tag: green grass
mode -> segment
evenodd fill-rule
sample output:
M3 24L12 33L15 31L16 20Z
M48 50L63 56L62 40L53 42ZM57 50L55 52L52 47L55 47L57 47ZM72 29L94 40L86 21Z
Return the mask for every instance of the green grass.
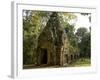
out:
M81 67L82 65L82 67L86 66L90 66L91 64L91 59L87 58L82 58L80 59L79 59L76 61L70 64L69 67Z
M68 65L66 66L69 67L84 67L91 66L91 59L87 58L79 58L81 59L76 59L78 60L74 61ZM27 69L38 68L45 68L43 67L48 68L52 68L52 67L56 68L57 66L57 68L61 66L56 65L52 66L43 65L39 66L36 66L32 64L28 65L24 65L23 68L23 69Z

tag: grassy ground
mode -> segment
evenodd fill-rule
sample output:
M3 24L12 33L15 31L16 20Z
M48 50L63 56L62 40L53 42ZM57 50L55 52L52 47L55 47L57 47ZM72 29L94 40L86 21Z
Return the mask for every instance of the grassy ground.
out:
M65 67L81 67L90 66L91 64L91 59L87 58L79 58L81 59L76 59L78 60L74 61ZM54 68L61 67L59 65L49 66L46 65L36 66L32 64L28 65L24 65L23 68L26 69L39 68Z
M81 67L82 65L82 67L86 66L90 66L91 64L91 60L88 58L81 58L77 60L69 65L69 67Z

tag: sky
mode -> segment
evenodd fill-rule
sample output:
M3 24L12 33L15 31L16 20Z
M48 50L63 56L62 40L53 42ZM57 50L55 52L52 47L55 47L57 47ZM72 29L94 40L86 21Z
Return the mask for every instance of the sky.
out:
M88 31L90 29L88 28L92 25L91 24L89 21L89 17L88 19L89 15L82 15L79 13L75 13L73 14L77 16L77 19L72 20L71 23L75 23L75 28L76 30L81 27L83 27L87 28Z

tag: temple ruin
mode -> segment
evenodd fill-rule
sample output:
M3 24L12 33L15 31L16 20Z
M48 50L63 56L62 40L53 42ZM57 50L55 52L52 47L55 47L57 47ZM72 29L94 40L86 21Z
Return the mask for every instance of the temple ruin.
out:
M70 60L73 60L77 58L78 56L78 54L74 55L76 54L72 55L74 54L69 54L67 46L68 41L67 38L67 33L66 33L64 28L62 26L59 21L60 21L58 17L58 14L55 12L53 12L50 17L50 18L47 23L46 26L41 33L38 38L37 54L37 65L40 65L45 64L49 66L50 65L55 65L64 66L68 66L66 65L72 61Z

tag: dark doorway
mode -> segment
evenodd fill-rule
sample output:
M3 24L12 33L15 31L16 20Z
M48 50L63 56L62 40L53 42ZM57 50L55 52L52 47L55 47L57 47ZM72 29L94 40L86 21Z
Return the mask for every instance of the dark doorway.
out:
M47 64L47 49L41 49L41 64Z
M73 55L71 55L71 62L73 59Z
M68 64L68 55L66 55L66 61Z

